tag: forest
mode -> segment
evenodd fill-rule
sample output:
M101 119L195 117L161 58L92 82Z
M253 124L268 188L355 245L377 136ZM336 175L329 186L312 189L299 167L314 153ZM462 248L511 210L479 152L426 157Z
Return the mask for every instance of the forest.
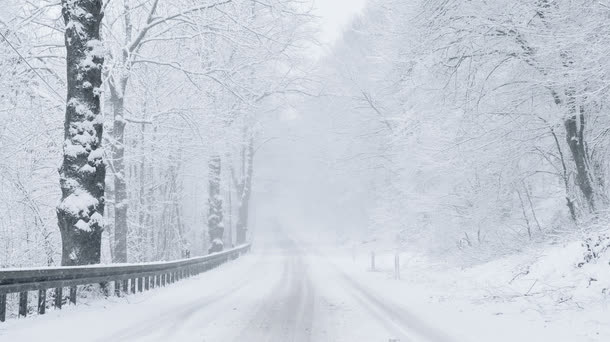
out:
M363 238L387 238L434 255L463 256L465 262L478 262L521 251L538 243L604 237L608 218L608 149L610 124L607 113L610 42L605 20L610 12L604 2L539 0L535 1L480 1L427 0L423 1L369 1L363 14L356 19L320 65L328 94L324 115L330 117L340 142L334 156L353 177L344 187L367 213Z
M413 275L396 289L406 297L412 288L437 288L438 294L427 296L439 302L465 299L488 304L496 317L509 312L540 312L539 321L560 323L586 311L574 331L592 341L610 334L601 320L589 331L585 320L604 311L610 280L610 23L610 2L585 0L369 0L363 1L323 0L0 0L0 270L38 267L163 262L213 254L252 242L255 253L267 254L270 244L303 262L284 267L293 284L315 284L322 274L305 281L322 250L335 257L339 269L356 271L349 262L365 264L372 278L378 270L398 281L400 272ZM330 38L321 33L329 21L337 24ZM335 6L335 18L319 11L330 4Z
M174 259L221 249L223 243L246 242L255 142L259 135L259 120L295 94L307 93L308 80L299 62L311 37L313 15L298 1L275 1L259 4L255 1L63 1L60 6L56 1L28 2L5 0L0 23L3 39L0 52L2 124L0 138L1 154L0 265L8 266L139 262ZM225 221L234 228L223 235ZM227 209L223 216L223 200Z

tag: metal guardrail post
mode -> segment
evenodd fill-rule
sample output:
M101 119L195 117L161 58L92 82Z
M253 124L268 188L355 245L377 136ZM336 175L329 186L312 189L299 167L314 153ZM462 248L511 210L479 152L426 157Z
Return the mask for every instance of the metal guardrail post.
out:
M38 313L42 315L43 314L45 314L46 308L46 289L41 289L40 291L39 289L38 300Z
M19 297L19 316L21 317L25 317L28 315L27 314L28 292L26 291L22 292L20 292Z
M59 287L55 288L55 306L57 309L61 309L63 302L63 289L62 287Z
M77 286L74 286L70 287L70 303L74 305L76 305L76 298L77 290Z
M6 318L6 294L2 293L0 293L0 322L4 322Z

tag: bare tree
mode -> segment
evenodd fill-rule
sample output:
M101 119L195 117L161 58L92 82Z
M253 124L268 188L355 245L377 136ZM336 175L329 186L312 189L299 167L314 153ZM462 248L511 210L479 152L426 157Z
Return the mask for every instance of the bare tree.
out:
M233 183L235 184L237 193L237 209L236 234L236 244L244 244L247 240L249 212L250 201L252 188L253 167L254 157L254 139L251 132L246 128L244 128L243 139L240 160L241 164L239 176L236 175L234 170L232 170L233 178Z
M208 229L210 244L209 253L219 252L223 250L223 236L224 230L222 200L220 191L221 189L221 158L218 154L210 158L209 165L209 187L208 191L209 195L208 200Z

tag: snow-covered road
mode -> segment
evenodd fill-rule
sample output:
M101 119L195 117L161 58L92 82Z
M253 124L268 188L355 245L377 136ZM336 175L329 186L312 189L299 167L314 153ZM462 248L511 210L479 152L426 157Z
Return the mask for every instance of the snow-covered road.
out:
M99 300L58 312L52 310L45 316L11 321L0 327L0 341L32 341L42 339L49 341L245 341L431 341L451 341L431 323L420 320L415 313L395 303L385 295L374 291L352 278L328 261L326 256L303 246L277 231L260 237L250 255L214 270L168 287L121 299Z

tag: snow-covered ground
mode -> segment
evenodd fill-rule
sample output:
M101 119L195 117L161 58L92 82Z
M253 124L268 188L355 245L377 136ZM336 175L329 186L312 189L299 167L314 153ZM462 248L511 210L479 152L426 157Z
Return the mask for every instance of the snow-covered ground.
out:
M394 253L381 253L376 256L376 272L364 271L370 264L370 256L363 254L331 258L337 267L350 274L353 280L380 295L388 295L402 306L411 308L421 320L435 321L437 327L458 341L610 341L610 319L607 308L606 287L610 284L608 264L610 253L602 253L598 259L580 266L587 249L579 242L572 242L529 251L468 268L461 268L448 264L435 263L423 257L401 253L401 280L394 280Z
M570 286L598 266L577 268L568 262L581 254L582 246L574 244L549 249L546 255L507 258L473 268L460 270L403 255L402 280L395 280L391 272L392 254L383 254L377 257L378 272L369 271L369 255L363 251L352 254L323 245L306 243L277 231L260 235L251 254L209 272L164 288L122 298L96 300L60 311L51 310L47 315L10 321L0 325L0 341L255 341L571 341L606 341L610 339L610 321L603 302L593 295L598 290L586 285ZM518 268L530 264L529 270Z

